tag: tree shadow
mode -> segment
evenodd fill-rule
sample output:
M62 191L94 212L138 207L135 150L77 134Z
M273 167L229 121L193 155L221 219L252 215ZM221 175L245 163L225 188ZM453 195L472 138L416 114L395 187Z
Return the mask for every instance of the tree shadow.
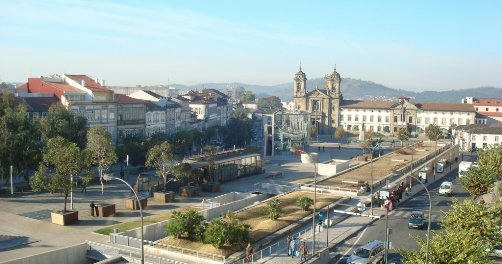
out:
M83 220L79 220L78 224L75 225L80 226L105 226L112 225L120 223L120 222L112 220L102 219L81 219Z
M140 217L140 213L139 210L137 211L125 211L117 212L115 213L114 217ZM143 212L143 217L149 216L152 215L151 213Z

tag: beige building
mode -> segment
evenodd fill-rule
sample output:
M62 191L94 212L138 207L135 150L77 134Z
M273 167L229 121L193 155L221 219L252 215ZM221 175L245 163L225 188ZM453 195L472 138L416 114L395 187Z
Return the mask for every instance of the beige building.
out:
M320 134L332 134L336 128L341 127L348 131L370 131L396 135L403 127L412 133L421 133L429 124L436 124L445 131L454 126L474 124L476 119L476 113L472 104L450 103L412 102L406 97L402 97L398 100L388 101L344 100L340 89L341 77L335 70L324 78L324 89L316 88L308 93L307 88L307 78L301 68L295 75L294 80L293 102L295 109L310 113L310 123L317 128Z

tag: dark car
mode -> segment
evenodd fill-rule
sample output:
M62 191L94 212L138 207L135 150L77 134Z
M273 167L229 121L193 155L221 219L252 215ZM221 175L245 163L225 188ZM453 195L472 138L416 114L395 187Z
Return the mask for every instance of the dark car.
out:
M410 216L409 220L408 221L408 228L412 228L423 229L426 227L426 223L424 220L424 216L423 212L419 211L413 211Z

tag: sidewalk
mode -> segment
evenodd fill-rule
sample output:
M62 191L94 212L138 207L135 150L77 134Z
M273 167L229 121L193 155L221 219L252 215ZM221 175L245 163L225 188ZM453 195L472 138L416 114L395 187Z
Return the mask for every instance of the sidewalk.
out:
M320 233L316 233L316 249L319 250L326 247L326 232L329 232L329 247L332 247L346 239L377 219L367 217L357 216L352 216L334 225L328 228L330 229L322 228ZM299 263L301 258L295 257L287 256L287 249L285 246L279 253L273 254L270 256L257 261L255 263L271 263L269 264L277 263L277 264L290 262ZM307 232L300 237L300 241L305 241L310 255L312 252L312 232Z

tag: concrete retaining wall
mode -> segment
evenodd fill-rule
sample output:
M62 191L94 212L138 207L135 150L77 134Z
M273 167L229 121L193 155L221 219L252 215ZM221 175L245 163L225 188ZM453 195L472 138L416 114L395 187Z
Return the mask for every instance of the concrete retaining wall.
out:
M218 196L217 196L211 199L208 199L208 202L217 203L218 203L221 205L236 201L237 200L243 199L249 196L249 194L242 193L238 192L231 192Z
M167 236L166 227L166 226L169 221L170 220L166 220L164 221L144 226L144 240L153 241L155 241L163 238ZM141 228L137 228L131 230L120 233L121 235L135 238L140 239L141 237Z
M233 212L253 204L256 202L262 201L268 198L268 195L264 194L250 194L249 197L231 202L214 208L211 208L201 211L201 215L202 214L206 220L211 220L215 218L219 217L228 211Z
M335 175L340 172L348 169L349 167L349 161L347 160L331 160L329 161L317 164L318 168L318 174L322 176L325 176L330 177ZM330 164L331 162L335 162L337 164Z
M86 255L88 247L87 243L80 244L69 247L59 249L39 254L29 256L9 261L3 263L6 264L64 264L87 264L88 262Z

